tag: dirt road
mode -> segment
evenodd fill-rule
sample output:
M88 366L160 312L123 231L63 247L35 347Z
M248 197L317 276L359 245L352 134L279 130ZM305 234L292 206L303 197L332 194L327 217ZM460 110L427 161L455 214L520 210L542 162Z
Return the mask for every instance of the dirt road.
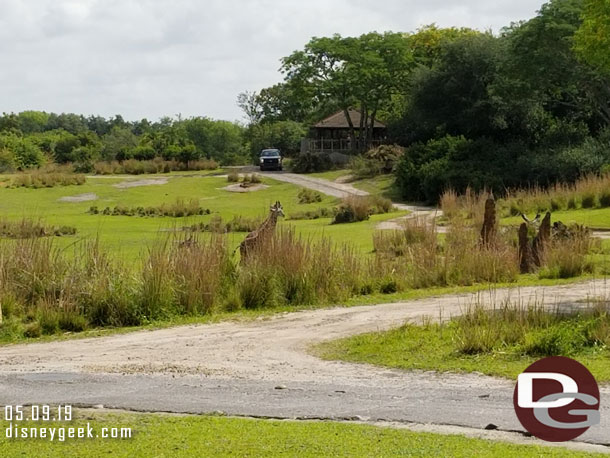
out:
M503 430L522 430L512 411L513 381L471 374L442 374L391 370L365 365L320 360L308 353L308 347L317 342L369 331L385 329L425 317L448 317L472 303L499 303L508 298L526 303L544 298L545 303L569 307L582 306L582 298L607 294L609 288L602 280L587 283L542 288L500 289L492 292L432 298L380 305L296 312L248 322L231 322L148 331L79 340L0 347L0 404L20 402L67 402L142 410L188 412L209 412L220 410L231 414L291 418L297 417L348 418L441 424L483 428L491 423ZM587 432L583 439L598 444L610 443L610 388L602 388L602 425Z
M370 195L368 192L358 189L348 183L341 183L311 176L284 172L263 172L261 174L278 181L288 182L296 185L314 190L334 197L343 198L351 195L362 196ZM438 208L419 205L410 205L398 203L392 203L395 208L402 211L410 211L408 215L392 219L379 223L375 228L384 230L389 229L400 229L402 221L409 219L416 218L430 219L443 214Z

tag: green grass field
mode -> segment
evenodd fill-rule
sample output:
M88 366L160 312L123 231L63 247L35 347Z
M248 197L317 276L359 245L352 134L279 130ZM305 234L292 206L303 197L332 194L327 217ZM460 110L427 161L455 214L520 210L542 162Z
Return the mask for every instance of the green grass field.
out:
M66 438L65 443L46 439L8 439L0 435L0 448L3 457L38 456L87 457L109 456L124 457L262 456L345 457L422 456L485 457L580 457L595 455L536 445L520 445L469 438L458 435L443 435L371 426L333 422L306 422L267 420L206 416L188 416L139 414L93 413L77 412L80 418L72 422L57 423L33 422L23 423L19 426L55 427L60 426L86 427L89 422L94 434L101 434L102 428L132 428L133 437L129 439L94 438L90 439ZM5 431L7 422L0 422L1 431Z
M362 363L366 363L407 370L431 370L443 372L476 372L488 375L515 378L529 365L543 356L532 356L523 353L523 345L509 345L487 352L468 354L458 351L456 341L460 337L451 323L443 325L434 324L418 325L410 324L388 331L362 334L316 345L312 350L317 356L330 360L339 360ZM610 349L603 345L584 348L573 354L566 355L578 360L587 367L600 382L610 382ZM578 338L564 332L565 338L572 340ZM530 333L526 339L532 338L534 333ZM488 328L487 333L493 334L493 330Z
M564 224L569 225L575 223L582 224L591 228L610 229L610 208L604 208L600 209L584 209L557 211L552 213L552 217L553 221L562 221ZM501 224L514 225L520 225L523 221L519 215L515 217L505 218L501 220ZM532 218L533 218L533 215L528 215Z
M49 224L77 227L77 235L60 241L65 245L79 239L99 237L102 244L125 256L133 257L168 231L198 222L208 222L215 214L230 220L233 216L266 217L270 203L281 200L287 217L294 212L336 205L339 200L325 195L321 203L299 204L297 197L300 187L266 178L262 181L270 187L259 191L246 193L231 192L221 189L229 184L223 176L191 177L173 173L167 175L118 178L90 177L85 185L35 189L17 188L0 188L0 215L4 218L15 220L29 218ZM372 250L372 230L379 221L400 216L400 211L389 214L372 216L368 221L346 225L331 225L329 218L314 220L284 221L280 224L294 226L297 231L305 236L318 237L325 235L339 243L350 242L366 253ZM178 197L186 200L197 199L202 207L211 209L211 215L181 218L161 217L140 217L93 215L86 212L92 205L101 209L121 205L130 207L151 206L174 202ZM136 181L153 178L169 178L167 184L119 189L113 186L124 181ZM98 195L98 200L83 202L60 202L59 198L90 193ZM232 244L236 246L246 234L236 233L229 236Z

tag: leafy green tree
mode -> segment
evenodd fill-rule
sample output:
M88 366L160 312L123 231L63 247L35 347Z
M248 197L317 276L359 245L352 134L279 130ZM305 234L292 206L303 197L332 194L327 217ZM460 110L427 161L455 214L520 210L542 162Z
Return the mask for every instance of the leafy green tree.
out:
M133 134L129 128L116 126L112 128L110 132L102 138L101 157L105 160L122 160L129 157L129 151L136 147L138 144L138 138Z
M267 148L278 148L286 155L293 155L300 151L300 144L301 140L306 134L307 130L299 123L291 121L278 121L251 125L245 134L249 144L251 157L256 160L261 150Z
M583 21L580 27L576 32L574 39L575 49L580 58L589 64L595 67L607 75L610 75L610 3L606 0L584 0L584 10L582 14Z
M75 135L88 130L87 121L83 116L72 113L62 113L60 114L50 113L47 124L47 130L63 129Z
M42 132L46 130L49 118L49 114L44 112L36 111L24 111L17 115L18 120L19 128L24 134L37 133Z
M33 168L38 167L44 164L45 158L39 147L30 138L12 133L0 134L0 151L3 151L2 155L7 163L11 161L17 168L22 169Z
M363 135L362 139L366 144L370 138L369 126L373 124L379 110L404 83L413 63L404 35L396 33L369 33L358 38L336 35L332 37L312 38L302 51L297 51L282 60L282 68L287 83L294 87L307 88L321 101L343 110L348 124L352 144L356 146L356 129L348 113L350 107L358 105L363 113L359 134Z

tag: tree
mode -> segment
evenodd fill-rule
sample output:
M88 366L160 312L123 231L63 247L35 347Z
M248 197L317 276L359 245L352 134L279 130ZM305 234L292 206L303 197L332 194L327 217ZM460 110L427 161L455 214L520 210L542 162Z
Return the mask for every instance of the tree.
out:
M302 51L297 51L282 60L282 71L285 75L286 82L294 87L306 88L314 93L318 99L344 111L353 145L357 145L356 130L349 115L349 108L358 104L363 115L359 132L364 145L368 143L370 136L370 129L382 104L389 102L392 93L398 90L411 68L412 59L403 34L391 33L369 33L358 38L335 35L329 38L312 38Z
M291 155L300 151L300 142L306 133L306 129L299 123L291 121L278 121L251 125L246 132L245 136L250 146L251 158L257 158L261 150L267 148L278 148L286 155Z
M238 94L237 100L237 104L242 110L249 124L254 124L259 122L263 116L262 109L259 102L258 97L259 97L257 92L244 91Z
M522 89L531 96L537 98L552 116L570 118L587 123L597 130L600 125L610 126L610 89L607 79L600 78L600 74L593 68L579 61L574 51L575 35L583 27L583 0L553 0L543 5L537 16L526 22L512 25L504 31L504 36L508 41L512 64L506 71L518 77L523 83Z
M133 134L129 128L114 126L109 133L102 138L102 143L101 154L103 159L108 160L112 160L129 157L129 153L128 152L138 144L138 138Z
M17 118L18 118L19 129L25 134L36 133L45 132L49 118L49 114L44 112L36 111L25 111L18 114Z
M494 135L507 126L498 119L497 105L499 101L490 94L490 86L497 78L503 49L501 41L490 34L464 36L445 45L442 53L432 67L421 67L413 73L407 98L404 122L401 125L404 133L403 142L424 141L447 134L452 135L464 135L470 138L485 135Z
M446 45L466 36L479 36L481 32L468 28L457 28L453 27L447 28L438 28L435 24L432 24L419 28L415 33L407 34L406 38L408 46L413 55L414 59L418 65L423 65L427 67L432 67L442 56L443 50Z
M39 147L29 138L13 133L5 133L0 136L0 149L2 161L7 168L12 165L22 170L28 168L39 167L44 163L45 159Z
M575 50L577 54L582 60L595 67L606 75L610 75L610 3L606 0L585 0L582 16L583 21L580 27L576 32L574 38Z

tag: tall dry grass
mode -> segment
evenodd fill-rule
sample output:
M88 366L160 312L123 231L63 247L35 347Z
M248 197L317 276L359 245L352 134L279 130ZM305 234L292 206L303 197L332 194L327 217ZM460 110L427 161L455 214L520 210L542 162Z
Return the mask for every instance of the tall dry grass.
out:
M376 214L389 213L393 208L392 202L388 199L378 196L369 195L367 196L359 196L351 195L343 199L336 209L333 222L334 224L345 223L358 222L367 220L371 215Z
M213 170L218 168L218 163L211 159L203 159L186 163L173 160L167 161L160 158L156 158L151 160L143 160L129 159L121 162L117 161L101 161L94 164L94 173L100 175L123 174L132 174L134 175L147 174L168 173L174 171L184 171Z
M40 222L36 222L30 219L24 218L20 220L14 221L0 219L0 238L22 239L38 237L63 236L73 235L77 232L76 228L69 226L49 226Z
M33 171L23 172L17 174L13 177L10 185L11 187L42 188L48 188L58 186L83 185L86 181L85 175L62 171L58 172L48 172L44 170L37 170Z
M206 215L212 212L208 209L201 207L198 199L190 199L186 200L182 198L178 198L174 201L165 203L157 206L142 207L144 206L134 207L129 207L118 205L112 208L106 207L101 210L96 206L91 206L87 213L119 216L128 216L151 217L161 216L170 217L185 217L197 215Z
M457 220L450 226L444 240L439 240L434 223L428 220L418 218L406 220L403 229L392 231L377 231L374 235L374 246L376 254L387 264L391 264L400 277L402 283L411 288L423 288L435 286L460 285L468 285L481 282L510 282L516 280L519 272L518 267L517 250L507 237L499 236L493 243L486 246L480 243L478 230Z
M583 177L572 184L558 183L552 186L543 188L538 186L525 189L508 190L498 201L501 217L516 216L522 213L529 214L583 208L605 208L610 207L610 174L603 175L592 175ZM470 189L463 195L459 196L452 190L448 190L441 196L440 205L446 217L451 218L458 216L474 219L477 224L483 213L479 211L482 202L486 199L488 192L473 193Z
M248 256L239 271L237 282L240 297L244 308L256 308L281 305L310 304L318 302L332 302L346 299L358 291L363 264L353 250L346 247L335 247L328 238L314 241L297 236L292 229L280 229L275 237L259 245L252 256Z

